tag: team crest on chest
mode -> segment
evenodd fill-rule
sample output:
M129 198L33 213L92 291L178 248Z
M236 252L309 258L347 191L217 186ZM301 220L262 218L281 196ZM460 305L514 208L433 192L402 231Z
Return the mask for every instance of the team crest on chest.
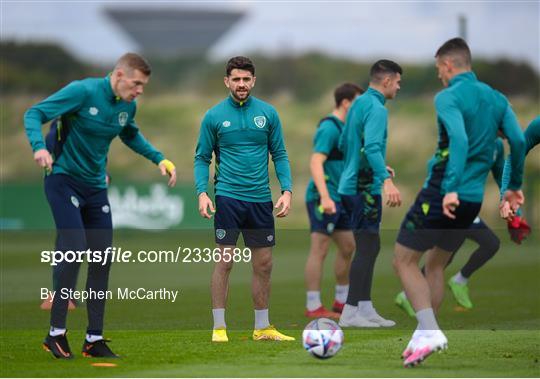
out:
M126 112L120 112L118 116L118 121L120 125L120 126L124 127L127 123L128 117L128 113Z
M266 117L264 116L256 116L255 118L254 116L254 121L255 125L259 128L264 128L266 124Z

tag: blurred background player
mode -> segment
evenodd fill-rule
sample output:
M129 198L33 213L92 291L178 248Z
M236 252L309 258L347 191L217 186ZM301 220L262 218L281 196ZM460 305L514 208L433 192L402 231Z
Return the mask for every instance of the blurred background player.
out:
M338 192L341 196L343 204L351 220L356 242L356 253L351 264L349 279L350 286L348 296L338 324L345 327L390 327L395 325L394 321L384 319L376 312L371 299L371 291L375 262L380 249L380 237L379 232L382 210L381 187L383 187L386 199L386 205L393 207L401 205L401 196L392 179L392 169L388 170L385 163L387 135L388 112L384 105L387 99L394 99L400 88L402 69L397 63L389 60L379 60L371 67L369 89L354 101L347 116L345 127L340 142L340 147L344 154L344 169L339 183Z
M107 154L112 141L117 135L130 148L158 165L163 175L170 175L169 185L173 186L177 180L175 166L169 161L142 136L134 120L136 109L135 99L142 94L151 74L150 66L140 55L129 53L122 56L116 64L112 73L104 78L89 78L73 82L31 108L25 113L24 124L36 163L47 171L44 182L46 196L52 211L57 230L56 250L91 251L104 251L112 245L112 222L110 206L107 196L106 171ZM73 357L66 335L66 320L69 299L64 299L59 295L62 289L71 290L75 288L80 262L60 262L53 270L55 296L52 305L50 320L50 330L45 339L43 346L57 358L69 359ZM92 298L87 300L88 324L86 338L83 345L83 355L94 357L116 357L102 336L105 305L105 300ZM89 262L86 290L107 291L110 266L110 260L107 264ZM48 134L46 144L41 133L41 125L57 117L61 117Z
M499 128L508 139L511 151L513 172L508 189L504 197L515 207L523 202L523 195L520 189L523 175L524 138L508 100L500 93L477 79L471 68L471 54L468 46L462 38L454 38L444 43L435 54L438 75L445 88L435 96L435 106L439 131L438 147L428 166L428 177L422 189L402 222L395 247L394 266L408 298L416 313L418 325L403 354L405 367L417 365L435 351L447 348L448 340L440 329L435 316L443 299L444 291L444 269L453 252L460 246L465 238L465 233L480 212L486 177L492 165L492 158ZM422 274L417 264L427 250L425 262L426 276Z
M477 217L473 222L465 233L465 238L477 243L478 247L471 255L465 265L454 275L447 282L450 289L454 297L458 304L467 309L471 309L473 305L469 295L468 281L474 272L479 269L496 254L500 246L500 240L484 221ZM496 145L493 156L493 164L491 168L491 173L499 188L501 188L501 183L504 164L504 147L502 138L496 139ZM395 297L395 303L407 313L411 317L415 317L416 313L408 300L404 291L402 291ZM459 245L452 254L446 266L447 267L451 264L462 245ZM421 267L422 274L425 276L425 267Z
M272 200L268 175L269 153L272 157L282 193L274 207L279 210L275 217L284 217L288 214L291 200L292 182L289 162L283 138L281 124L276 110L270 105L250 95L256 80L254 65L249 58L240 56L229 59L226 68L225 85L230 91L230 95L207 112L202 121L195 157L194 168L195 183L199 200L199 211L202 217L211 218L209 211L214 213L215 241L222 252L232 252L241 231L246 246L251 248L253 272L252 289L255 318L253 340L291 341L295 339L279 332L270 324L268 311L272 262L272 248L275 244L275 232ZM233 265L232 260L221 259L214 267L211 289L214 324L212 338L213 342L227 342L225 311L227 301L229 276ZM209 166L213 152L216 156L215 196L216 208L208 195Z
M305 269L305 277L307 293L305 316L315 318L324 317L339 318L347 297L349 286L349 272L351 259L355 246L354 237L349 217L342 205L340 196L337 191L340 177L343 171L343 155L338 147L346 116L349 108L356 97L364 92L360 87L352 83L344 83L335 89L334 93L335 107L332 113L328 115L319 122L313 143L313 151L310 163L311 178L306 191L306 205L310 223L311 237L311 246ZM337 252L334 265L336 281L334 302L331 311L325 308L321 301L321 280L324 260L327 255L331 239L337 245Z
M501 216L507 220L509 233L512 240L519 244L531 233L531 229L524 218L521 213L521 209L513 210L508 201L503 199L500 206ZM529 151L540 143L540 116L537 116L528 126L524 133L525 141L525 155L529 154ZM510 157L505 160L501 189L501 197L504 197L512 176L512 170L511 159Z

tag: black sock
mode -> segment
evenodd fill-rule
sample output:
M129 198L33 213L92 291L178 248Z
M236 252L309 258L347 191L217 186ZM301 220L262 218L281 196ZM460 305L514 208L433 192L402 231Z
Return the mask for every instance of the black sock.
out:
M352 262L349 277L349 291L347 301L348 305L357 306L359 301L371 300L371 291L374 267L380 248L380 237L378 233L372 233L364 231L355 231L356 248L356 252Z

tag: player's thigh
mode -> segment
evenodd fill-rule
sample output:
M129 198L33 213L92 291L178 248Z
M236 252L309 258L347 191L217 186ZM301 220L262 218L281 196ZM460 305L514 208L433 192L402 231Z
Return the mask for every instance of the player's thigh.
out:
M273 213L273 205L271 201L266 202L246 202L246 206L247 210L246 219L242 226L242 232L245 244L249 248L270 248L275 245L275 225Z
M112 218L111 211L106 189L95 191L87 197L86 203L81 212L85 228L89 249L103 250L112 245Z
M452 256L452 251L445 250L439 247L435 246L435 247L431 249L425 253L425 266L427 271L435 269L444 269Z
M434 247L444 230L443 224L442 201L442 196L437 189L423 188L418 194L414 202L409 209L401 223L397 238L397 244L415 251L424 252Z
M441 216L442 224L442 230L435 244L438 247L443 250L452 252L457 250L461 246L468 235L472 224L479 212L481 207L481 203L472 203L474 202L461 201L454 213L456 219L451 219L443 215Z
M46 197L50 207L55 223L57 231L57 237L56 248L63 250L86 250L86 237L84 229L84 225L81 213L81 208L85 203L84 199L66 175L50 175L45 178L44 185Z
M493 231L484 221L477 217L473 222L467 232L467 239L470 239L476 242L478 245L491 250L498 250L500 245L500 240L497 236Z
M393 263L395 268L398 268L406 266L414 266L418 268L418 265L422 257L424 252L411 248L400 243L396 242L394 249L394 256Z
M337 230L332 234L332 238L336 245L338 249L338 254L348 257L350 257L354 251L356 246L353 230Z
M215 243L219 245L236 245L241 228L246 218L246 210L243 202L234 198L218 195L215 197L216 211L214 215Z
M58 175L57 174L47 176L44 181L45 194L51 210L57 229L83 229L84 227L81 212L81 208L85 202L79 191L71 183L66 175Z

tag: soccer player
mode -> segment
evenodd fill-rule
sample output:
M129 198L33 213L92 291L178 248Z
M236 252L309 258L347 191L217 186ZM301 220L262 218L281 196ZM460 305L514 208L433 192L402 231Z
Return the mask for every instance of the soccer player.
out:
M380 240L379 231L382 209L381 190L382 186L386 199L386 204L392 208L401 205L400 192L393 183L391 171L385 165L388 114L385 104L386 100L395 98L400 88L402 69L397 63L389 60L379 60L371 67L369 89L354 101L348 113L345 128L341 137L340 147L344 154L344 169L339 183L338 192L341 196L343 204L351 220L356 242L356 253L352 262L349 277L350 286L346 302L338 324L345 327L387 327L394 326L395 322L383 318L376 312L371 299L371 291L375 262L380 249Z
M112 245L112 221L106 186L106 170L107 154L112 141L117 135L130 148L159 166L162 175L170 175L168 185L175 186L176 172L173 163L168 160L143 137L134 120L136 109L135 99L143 93L143 89L149 80L151 69L146 60L137 54L127 53L118 60L111 74L103 78L89 78L73 82L29 109L24 116L25 129L34 154L34 161L46 171L44 183L46 196L52 211L57 230L56 251L104 251ZM68 299L61 296L61 291L74 290L80 263L61 262L53 269L54 296L50 319L50 330L45 339L43 346L57 358L69 359L73 357L66 335L66 324ZM111 350L102 336L105 305L105 300L92 298L87 301L88 321L87 333L82 350L83 355L91 357L118 357ZM107 291L110 266L109 260L106 265L100 263L88 263L86 290ZM42 124L59 117L53 124L45 142L41 133Z
M314 140L310 166L312 178L309 183L306 192L306 204L311 230L311 246L305 269L305 278L307 290L306 316L314 318L322 317L339 318L348 294L348 277L351 259L355 244L349 217L342 205L340 196L337 192L340 177L343 170L343 155L338 147L345 120L348 110L356 96L364 92L360 87L351 83L344 83L335 89L334 93L335 105L333 112L321 120L318 125ZM321 303L320 290L323 263L328 251L332 239L338 248L335 261L334 268L336 278L335 295L332 312L325 308Z
M472 275L496 254L500 246L500 241L496 234L487 226L484 221L477 217L473 222L465 233L465 238L473 241L478 244L478 248L472 253L467 262L459 271L448 280L448 285L456 301L462 306L467 309L471 309L473 306L469 296L468 281ZM492 175L500 189L504 162L504 148L502 138L497 138L496 143L491 170ZM415 317L416 313L407 298L403 290L395 297L395 303L400 307L411 317ZM450 265L461 246L460 244L453 253L447 263L446 268ZM425 277L425 267L422 267L422 273Z
M246 246L251 249L253 273L252 294L255 312L253 340L291 341L295 339L279 332L270 324L268 310L272 264L272 248L275 244L275 234L272 201L268 175L269 153L272 157L282 193L274 207L279 210L275 217L285 217L289 213L292 191L292 183L289 162L283 139L281 124L276 110L269 104L249 95L256 81L254 64L248 57L236 56L227 62L224 82L230 93L228 97L207 111L202 121L195 157L194 168L195 183L199 201L199 211L202 217L210 219L214 211L215 240L222 253L222 258L215 264L211 285L214 326L212 336L213 342L227 342L225 315L229 277L233 262L225 257L233 252L241 231ZM209 167L213 152L216 158L215 192L215 207L208 194Z
M435 96L435 104L439 134L438 147L428 166L428 178L402 223L395 246L394 267L401 280L404 289L416 312L418 326L403 354L405 367L413 366L421 362L433 352L447 347L447 339L440 329L435 316L443 299L444 289L444 268L451 255L463 241L465 233L480 211L486 177L491 166L498 129L507 137L511 150L513 173L505 198L515 207L524 201L520 188L522 180L524 149L524 138L508 100L500 93L478 80L472 71L470 49L462 38L454 38L444 43L435 54L438 75L445 88ZM426 277L422 275L417 264L426 250Z
M521 215L521 209L512 209L508 201L508 200L503 199L500 206L501 217L505 218L508 224L508 228L511 238L518 244L530 234L531 230L525 219ZM531 149L540 144L540 116L537 116L528 126L524 133L525 141L526 144L525 151L526 156ZM503 196L507 189L512 176L512 170L511 159L507 157L504 166L501 189L501 196Z

